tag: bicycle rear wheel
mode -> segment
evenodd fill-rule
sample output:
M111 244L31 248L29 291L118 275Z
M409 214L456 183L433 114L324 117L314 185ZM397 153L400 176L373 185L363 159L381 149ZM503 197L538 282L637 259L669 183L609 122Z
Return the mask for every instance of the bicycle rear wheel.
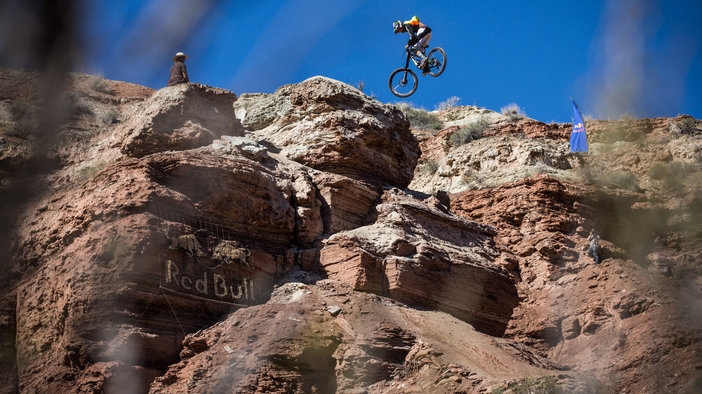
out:
M392 72L388 80L389 88L393 94L399 97L407 97L411 95L416 91L418 84L418 77L413 71L407 68L399 68Z
M436 47L431 50L427 56L429 60L428 61L429 73L432 77L436 77L442 74L445 69L447 60L445 52L442 48Z

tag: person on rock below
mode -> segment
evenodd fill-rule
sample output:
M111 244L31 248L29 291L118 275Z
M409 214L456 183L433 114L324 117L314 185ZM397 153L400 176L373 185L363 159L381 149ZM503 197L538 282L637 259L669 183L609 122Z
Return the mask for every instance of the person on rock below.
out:
M173 86L182 83L189 83L189 78L187 73L187 69L185 63L185 59L188 57L182 52L178 52L173 58L173 64L171 68L168 82L167 86Z
M410 37L407 44L409 49L413 51L423 59L419 64L419 68L423 70L423 76L428 72L427 63L428 59L424 53L425 48L427 48L432 35L432 31L430 27L420 21L417 16L413 16L410 20L403 22L399 20L393 22L393 29L395 34L403 32L407 32Z
M588 255L591 255L594 259L596 264L600 264L601 260L600 253L600 248L598 242L600 237L594 233L592 229L587 239L589 242L589 247L587 251Z

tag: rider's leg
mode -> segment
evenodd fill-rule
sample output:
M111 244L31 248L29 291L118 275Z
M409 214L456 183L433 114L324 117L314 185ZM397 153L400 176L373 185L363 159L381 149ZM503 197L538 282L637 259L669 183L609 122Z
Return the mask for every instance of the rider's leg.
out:
M430 40L432 36L432 32L430 32L420 39L416 45L416 47L420 49L424 53L424 49L428 47L429 43Z
M433 32L430 32L420 39L415 46L417 49L417 53L422 59L419 65L419 68L424 69L426 65L428 59L424 53L425 48L427 48Z

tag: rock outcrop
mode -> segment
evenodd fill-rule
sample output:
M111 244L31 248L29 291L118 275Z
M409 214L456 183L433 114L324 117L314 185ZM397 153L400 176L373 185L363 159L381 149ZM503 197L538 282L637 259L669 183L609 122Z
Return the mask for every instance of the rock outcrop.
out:
M20 391L41 387L62 391L74 385L81 390L108 390L127 381L149 381L177 360L184 335L210 325L235 309L268 301L275 282L298 266L323 273L324 265L318 262L324 238L359 228L370 222L384 187L407 185L420 152L401 111L376 103L348 86L321 77L291 87L291 109L265 129L244 139L235 135L245 133L233 116L235 94L192 84L162 89L140 103L113 130L113 135L123 139L119 156L111 150L111 161L81 184L59 190L36 201L20 220L16 261L18 271L32 271L16 289L16 348ZM441 304L465 318L480 308L481 299L496 298L480 281L464 312L461 299L444 299ZM432 305L431 295L409 297L422 286L400 276L383 294ZM488 251L463 251L467 268L471 258L476 261L471 273L490 272ZM435 224L445 219L487 243L491 233L445 214ZM327 134L306 155L314 160L310 163L298 163L310 133ZM286 128L302 111L310 123ZM411 264L419 267L433 263L429 254ZM72 156L70 164L79 166L80 159ZM449 272L450 255L442 263ZM509 317L500 315L500 325ZM453 281L444 273L442 281Z
M423 203L393 188L384 194L382 203L376 206L377 216L373 224L332 235L321 250L320 262L330 278L339 280L351 286L354 290L370 292L388 296L415 306L445 311L471 324L479 330L497 336L502 335L518 301L515 285L507 273L494 263L499 253L494 246L495 229L454 216L438 203L434 207Z
M239 310L217 325L186 337L180 361L152 383L151 393L234 392L355 392L359 391L389 393L411 389L416 391L477 392L490 389L494 380L508 379L513 374L542 375L547 371L558 367L535 354L477 332L469 325L448 315L417 309L403 307L387 298L357 291L334 280L322 280L313 285L296 282L286 283L275 290L266 304ZM446 339L459 332L458 345ZM491 366L500 363L504 368L497 371ZM268 324L261 326L255 323L264 318ZM490 358L470 356L478 354L490 354ZM381 321L371 316L383 316Z
M420 154L418 143L409 131L409 123L400 110L395 107L381 104L348 85L322 77L314 77L298 84L281 87L272 96L264 95L245 96L235 104L235 109L243 124L251 128L253 137L272 145L288 158L318 170L346 176L351 178L383 183L402 188L412 181L415 166Z
M126 155L134 157L142 157L149 154L171 150L185 150L208 145L221 136L244 136L244 130L236 116L232 107L237 98L235 94L224 90L197 84L180 84L161 89L139 105L138 116L132 116L120 125L126 136L120 150Z
M589 126L593 155L581 156L567 153L568 125L545 124L528 118L515 119L476 107L461 107L439 113L446 127L437 133L413 130L401 108L377 102L350 86L321 76L282 87L272 94L241 94L192 83L157 90L75 74L65 95L74 102L50 149L38 149L42 134L5 110L25 99L36 114L42 109L30 99L34 74L1 71L1 84L0 195L13 211L2 220L15 219L0 298L0 392L151 392L156 393L253 392L557 392L696 392L700 387L702 273L699 264L700 139L687 117L619 123L593 122ZM596 266L584 250L589 229L600 230L605 261ZM468 143L456 146L451 134L477 121L485 125L484 133Z

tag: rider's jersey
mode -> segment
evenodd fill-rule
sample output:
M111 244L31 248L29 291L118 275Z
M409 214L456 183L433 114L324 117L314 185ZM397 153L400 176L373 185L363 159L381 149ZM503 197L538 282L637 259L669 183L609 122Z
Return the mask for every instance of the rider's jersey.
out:
M404 21L403 24L406 30L411 38L421 38L432 30L425 24L419 21L418 16L413 16L410 20Z

